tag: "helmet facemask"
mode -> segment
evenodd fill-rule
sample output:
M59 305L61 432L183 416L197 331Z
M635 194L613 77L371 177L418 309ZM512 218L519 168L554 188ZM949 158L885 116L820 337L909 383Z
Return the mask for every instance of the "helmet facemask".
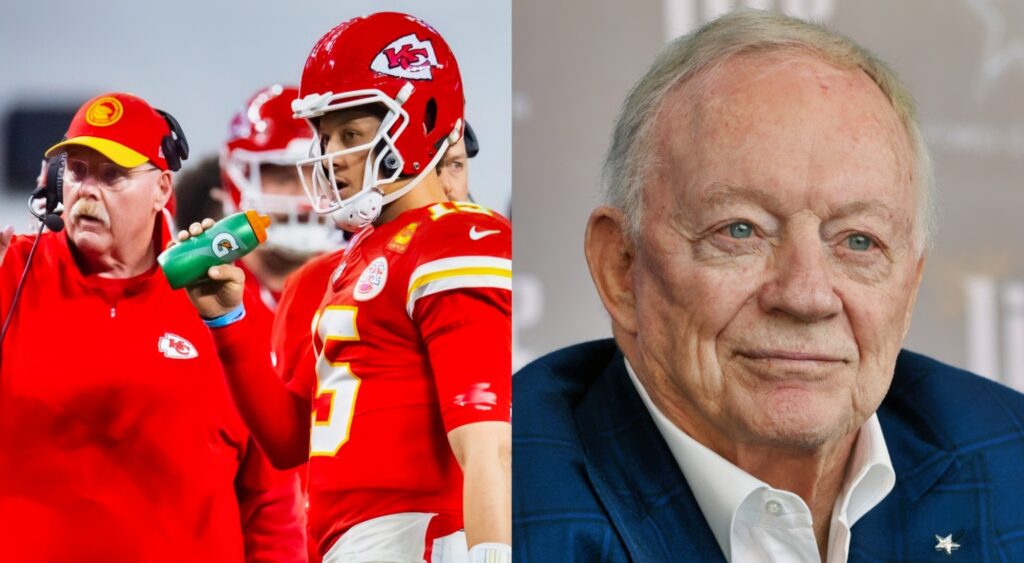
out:
M311 95L292 103L297 116L307 119L315 134L309 157L297 163L307 193L316 213L330 213L341 228L351 231L360 230L376 220L384 206L404 196L435 168L449 145L461 137L462 121L458 119L454 128L443 140L430 161L424 167L414 162L412 168L419 171L404 186L385 195L382 187L403 178L402 173L407 161L397 146L398 141L411 122L408 112L402 107L414 90L412 83L405 83L394 100L379 90L361 90L337 94ZM316 121L326 113L374 104L384 105L385 113L373 138L366 143L325 154ZM342 156L366 152L362 183L358 192L347 198L342 197L334 169L334 159ZM310 174L304 174L305 167L311 167Z
M384 196L382 186L400 179L405 162L395 143L409 124L409 114L400 106L406 97L402 95L407 89L411 93L412 85L399 94L399 100L392 99L379 90L364 90L319 96L308 96L293 103L297 117L305 117L314 131L314 142L310 145L309 156L296 164L301 176L304 188L314 211L321 214L332 214L339 225L348 230L357 230L370 224L376 219L383 205L397 198ZM325 154L316 120L326 113L381 104L386 110L373 138L366 143ZM349 155L366 153L362 182L357 193L347 198L341 195L334 166L335 159Z

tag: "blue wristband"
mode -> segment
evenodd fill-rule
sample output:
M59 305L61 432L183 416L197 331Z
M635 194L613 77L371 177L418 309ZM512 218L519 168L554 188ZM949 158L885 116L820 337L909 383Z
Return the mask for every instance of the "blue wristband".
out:
M239 306L225 314L212 319L202 319L208 328L219 328L227 326L236 322L245 317L245 311L244 304L240 304Z

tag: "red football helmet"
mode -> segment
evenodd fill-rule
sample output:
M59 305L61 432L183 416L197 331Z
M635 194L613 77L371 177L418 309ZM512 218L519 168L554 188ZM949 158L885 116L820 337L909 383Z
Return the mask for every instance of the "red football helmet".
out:
M383 105L386 113L374 138L368 143L324 155L318 137L310 148L310 155L298 167L313 166L309 183L303 173L303 181L314 208L318 213L331 213L343 228L355 230L372 223L380 213L382 206L403 196L434 168L447 148L462 136L464 101L458 65L449 47L439 33L421 20L405 14L386 12L348 20L337 26L320 39L310 53L303 72L300 97L291 105L296 117L305 118L316 128L317 119L328 112L375 104ZM341 198L334 173L333 160L343 154L368 152L361 192L347 199ZM403 177L416 176L408 185L385 196L379 187Z
M229 136L221 150L220 165L223 185L229 196L224 199L225 213L231 213L249 208L274 215L274 220L268 230L267 245L297 255L308 255L338 248L342 243L341 233L330 218L313 214L306 196L281 193L269 193L261 177L262 165L292 166L308 156L314 133L305 121L292 117L291 102L298 97L298 88L272 84L255 93L231 122Z

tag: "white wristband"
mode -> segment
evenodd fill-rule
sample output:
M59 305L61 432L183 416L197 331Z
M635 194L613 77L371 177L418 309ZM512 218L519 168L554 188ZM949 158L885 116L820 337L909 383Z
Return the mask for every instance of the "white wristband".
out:
M511 555L512 549L510 545L498 543L481 543L474 546L469 551L469 557L470 563L511 563Z

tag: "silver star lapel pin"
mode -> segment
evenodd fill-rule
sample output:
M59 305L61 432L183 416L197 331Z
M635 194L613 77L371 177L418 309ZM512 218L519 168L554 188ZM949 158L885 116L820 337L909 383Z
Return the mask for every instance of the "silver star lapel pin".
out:
M945 551L948 556L952 554L951 552L960 548L960 544L953 541L953 534L949 534L948 536L942 537L935 535L936 541L938 542L935 547L935 551Z

